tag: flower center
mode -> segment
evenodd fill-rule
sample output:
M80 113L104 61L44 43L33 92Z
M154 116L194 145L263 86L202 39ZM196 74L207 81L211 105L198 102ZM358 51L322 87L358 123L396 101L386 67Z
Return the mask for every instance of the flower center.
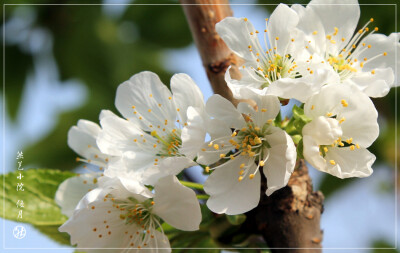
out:
M334 33L326 35L327 43L327 48L325 58L334 69L339 75L342 81L353 76L355 72L359 71L363 68L365 64L379 57L383 56L387 56L387 52L383 52L369 59L366 58L360 59L357 58L365 51L371 48L372 46L362 42L369 36L378 30L378 26L371 30L368 27L369 24L374 21L372 18L346 43L344 37L340 38L336 38L339 30L336 26L334 29ZM329 48L337 43L341 43L338 48L339 52L335 49ZM375 74L375 70L371 70L371 74ZM314 31L313 35L317 34L317 31Z
M151 131L151 136L152 136L157 139L157 143L158 143L162 146L159 150L159 154L156 155L163 157L174 156L180 155L179 154L179 148L181 147L182 141L180 136L181 130L179 129L173 129L171 133L161 136L155 131Z

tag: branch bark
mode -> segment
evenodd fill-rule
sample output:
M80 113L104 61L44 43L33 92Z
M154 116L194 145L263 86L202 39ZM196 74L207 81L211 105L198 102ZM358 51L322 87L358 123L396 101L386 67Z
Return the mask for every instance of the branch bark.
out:
M232 66L231 71L233 78L240 78L240 73L237 68L240 60L226 45L216 32L215 29L215 24L228 16L232 16L232 11L227 0L181 0L182 5L192 33L193 38L200 54L204 67L213 89L214 93L219 94L229 100L236 105L238 101L234 99L231 92L227 86L224 77L226 71L229 66Z
M296 166L296 170L292 175L287 186L268 197L264 194L267 186L266 179L262 173L261 199L259 205L254 209L247 213L247 220L240 228L245 232L261 234L273 252L288 252L317 253L321 251L322 232L320 228L320 216L323 210L323 196L321 192L313 192L311 179L304 161L300 159ZM238 101L233 99L232 95L224 80L225 71L231 65L231 73L235 78L240 79L240 74L237 68L240 64L240 59L232 53L215 31L215 24L224 18L232 15L228 0L180 0L191 29L193 37L202 59L208 77L215 93L222 95L236 105Z

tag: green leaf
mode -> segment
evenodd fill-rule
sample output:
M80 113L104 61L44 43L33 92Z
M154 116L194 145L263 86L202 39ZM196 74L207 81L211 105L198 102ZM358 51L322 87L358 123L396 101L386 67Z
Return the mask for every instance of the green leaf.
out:
M300 159L304 159L303 152L303 139L301 138L297 145L296 149L298 158Z
M62 233L58 231L59 225L52 225L50 226L34 226L37 230L51 239L61 244L70 246L70 237L68 233Z
M0 194L1 201L5 200L5 205L0 207L0 215L6 214L3 218L16 221L30 223L37 226L54 226L63 224L68 219L61 212L59 207L55 202L54 197L60 183L70 177L74 176L75 174L71 172L62 172L57 170L43 169L28 169L30 170L15 171L1 176L0 186L5 189L5 196L2 190ZM17 190L17 184L22 183L24 191ZM24 207L17 207L18 200L22 200L24 204ZM22 211L22 218L18 219L18 214L21 209ZM24 176L20 179L16 178L20 175ZM3 186L3 178L5 178L5 183Z
M302 130L303 126L312 120L304 114L304 112L303 108L299 107L296 105L294 105L292 110L293 112L293 119L294 117L293 125L296 129L296 132L300 134L301 134Z
M240 214L238 215L226 215L228 221L233 225L239 225L243 223L246 219L246 216L244 214Z

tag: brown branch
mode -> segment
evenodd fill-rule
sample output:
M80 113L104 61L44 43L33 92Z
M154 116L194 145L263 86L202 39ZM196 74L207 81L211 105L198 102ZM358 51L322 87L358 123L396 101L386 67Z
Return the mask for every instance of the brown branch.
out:
M315 253L321 252L322 231L320 229L320 216L323 210L323 195L319 192L313 192L311 179L304 161L300 160L287 186L268 197L265 195L266 185L266 178L262 176L261 198L259 206L247 213L247 219L241 228L243 233L260 233L273 252L288 252L292 253L299 252L306 253L310 252ZM241 79L237 67L241 61L228 48L215 31L215 24L224 18L233 15L227 0L181 0L185 14L188 20L194 40L197 46L209 79L215 93L220 94L237 105L237 100L233 100L232 95L224 80L225 71L231 64L234 78ZM308 248L297 250L293 248Z
M208 77L212 86L214 93L219 94L237 105L237 101L232 96L231 92L227 86L224 77L226 71L229 66L232 65L232 75L236 78L240 78L240 73L237 69L237 66L239 59L236 55L234 55L215 31L215 24L228 16L232 16L232 11L228 4L229 4L229 0L181 0L182 5L195 41ZM211 4L226 4L224 5L209 5Z

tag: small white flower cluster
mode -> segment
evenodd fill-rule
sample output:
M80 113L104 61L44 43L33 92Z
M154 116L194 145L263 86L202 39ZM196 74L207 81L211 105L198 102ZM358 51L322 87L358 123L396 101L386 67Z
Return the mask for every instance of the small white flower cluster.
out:
M239 80L232 79L228 68L225 79L235 98L253 102L240 102L237 107L219 95L212 95L204 105L203 94L190 77L184 74L175 74L171 80L171 91L162 83L155 73L141 72L119 86L115 104L123 119L109 111L101 111L99 125L82 119L69 132L68 145L83 158L78 159L104 168L104 174L89 174L68 179L60 185L55 198L69 219L59 230L71 234L71 243L83 248L112 248L130 252L146 247L153 250L170 252L170 245L162 229L163 221L180 230L192 231L198 229L201 221L200 207L194 191L182 185L176 177L184 169L198 164L202 165L209 176L203 188L210 197L206 204L212 212L232 215L244 213L256 207L260 201L261 176L267 179L267 196L287 185L298 158L303 158L317 169L340 178L371 176L375 156L366 149L378 138L377 112L370 97L384 97L396 82L395 66L399 59L400 47L398 34L383 35L368 27L373 18L361 30L355 31L360 14L357 1L312 0L308 6L279 4L268 20L264 32L265 48L257 40L260 34L246 18L226 18L216 25L217 32L231 50L245 61L240 70L243 77ZM301 107L294 106L292 119L280 119L281 99L296 99L302 103Z

